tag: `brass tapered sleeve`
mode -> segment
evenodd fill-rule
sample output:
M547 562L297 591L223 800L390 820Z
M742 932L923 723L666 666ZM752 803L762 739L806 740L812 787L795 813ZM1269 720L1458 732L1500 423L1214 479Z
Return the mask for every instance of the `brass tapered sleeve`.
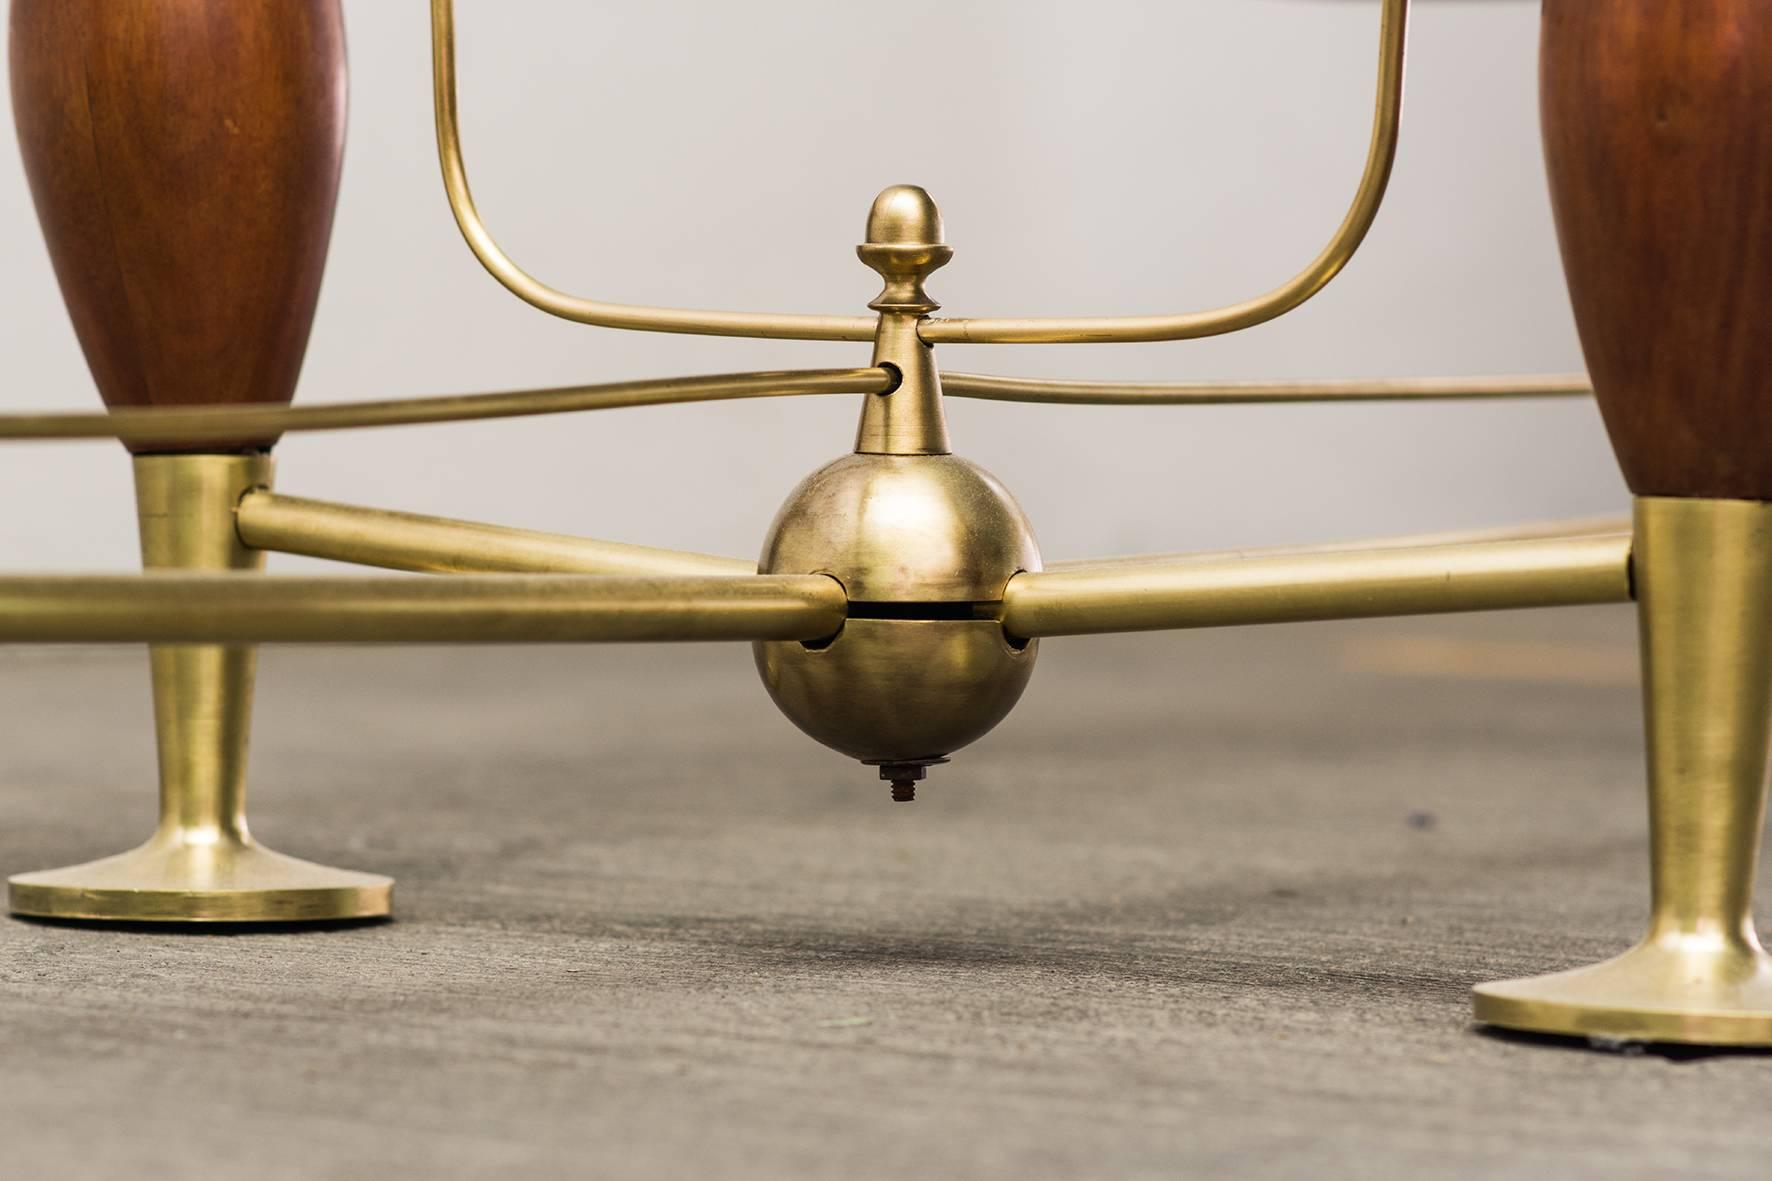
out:
M0 643L36 642L263 643L483 643L774 640L816 640L836 634L847 605L841 584L823 575L625 578L600 576L495 574L342 578L250 575L149 573L144 575L0 576Z
M1631 599L1629 533L1386 549L1220 556L1019 574L1005 588L1002 617L1006 632L1020 638L1618 602Z
M1772 962L1760 945L1752 910L1765 817L1772 689L1772 503L1711 498L1639 497L1635 502L1635 566L1648 762L1651 914L1647 936L1627 952L1599 964L1477 986L1472 997L1476 1020L1518 1029L1580 1037L1734 1045L1772 1046Z
M261 490L246 494L235 512L240 541L253 548L391 569L448 573L488 572L597 574L645 576L694 575L742 576L756 573L754 561L538 532L284 496Z
M1636 543L1641 554L1639 629L1643 668L1650 797L1653 913L1649 938L1675 944L1724 939L1759 948L1752 910L1756 869L1763 838L1772 698L1772 631L1767 609L1772 600L1772 504L1734 500L1640 497L1635 501Z
M244 839L246 779L257 651L249 645L190 644L151 646L150 650L161 794L161 830L168 840L202 842L215 835ZM268 453L136 455L133 460L143 566L150 571L233 572L233 578L258 578L265 557L240 544L230 521L230 510L245 489L271 484L275 467Z

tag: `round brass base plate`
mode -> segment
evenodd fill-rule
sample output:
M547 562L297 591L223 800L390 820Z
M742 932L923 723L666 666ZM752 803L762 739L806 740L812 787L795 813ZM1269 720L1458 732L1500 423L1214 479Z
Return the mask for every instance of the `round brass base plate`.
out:
M1484 984L1473 989L1473 1008L1476 1021L1515 1030L1617 1041L1664 1042L1724 1046L1772 1046L1772 958L1756 947L1732 944L1722 948L1710 943L1698 948L1646 943L1621 956L1593 966L1538 977Z
M71 867L18 875L9 879L9 903L12 914L37 918L118 922L223 923L299 923L384 917L390 914L393 882L391 878L324 866L282 855L251 842L225 841L214 844L184 844L156 840L127 853Z

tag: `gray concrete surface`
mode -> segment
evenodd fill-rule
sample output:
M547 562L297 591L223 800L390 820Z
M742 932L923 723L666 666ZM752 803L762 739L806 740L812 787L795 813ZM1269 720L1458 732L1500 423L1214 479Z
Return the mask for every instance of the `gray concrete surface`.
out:
M267 651L262 672L252 808L259 836L287 852L396 874L398 921L331 931L211 936L0 923L0 1164L7 1177L1165 1178L1183 1176L1765 1176L1772 1058L1748 1054L1625 1055L1479 1034L1466 1016L1473 981L1571 966L1621 949L1639 932L1646 888L1640 742L1629 610L1625 609L1049 642L1025 705L992 737L936 773L914 806L893 806L869 775L803 740L771 711L740 648ZM12 871L92 858L139 840L153 814L146 662L137 650L0 649L1 865Z

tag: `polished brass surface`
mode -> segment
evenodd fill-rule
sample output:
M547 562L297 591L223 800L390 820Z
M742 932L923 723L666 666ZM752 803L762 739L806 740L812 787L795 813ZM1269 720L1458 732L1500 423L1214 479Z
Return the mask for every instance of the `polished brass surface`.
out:
M1037 654L1036 645L1012 646L995 620L850 619L830 644L760 643L754 649L759 672L772 700L805 733L826 746L862 761L903 764L947 756L983 736L1007 715L1019 699L1031 675Z
M107 922L182 923L263 923L328 922L385 917L391 910L392 880L383 876L327 867L284 855L259 844L242 828L232 831L217 830L207 844L192 830L170 832L163 827L147 843L129 852L75 866L12 876L9 880L10 912L34 918Z
M792 493L772 525L758 568L769 573L826 573L844 584L850 604L849 619L829 644L758 643L756 661L773 701L805 732L826 745L862 760L905 764L947 755L990 730L1017 701L1033 668L1037 646L1010 644L994 617L1006 583L1019 571L1041 569L1040 553L1025 516L1003 486L977 466L952 455L907 456L854 453L815 472Z
M856 452L886 455L944 455L952 451L942 397L942 381L930 347L920 341L916 333L917 316L909 313L883 312L873 355L876 366L890 366L903 378L888 392L865 395L855 448Z
M892 390L865 397L855 451L891 455L943 455L951 451L942 397L942 385L933 350L916 335L919 319L938 307L923 287L928 275L947 262L953 252L944 243L939 211L924 189L903 185L887 188L875 200L866 223L866 241L857 248L859 257L882 276L886 287L870 306L880 312L872 364L888 368L901 378Z
M832 636L843 624L845 603L841 585L825 576L686 576L641 578L562 574L494 574L357 577L257 576L151 573L147 575L0 576L0 643L38 642L407 643L548 643L814 639Z
M558 387L547 389L298 406L232 406L117 410L103 413L0 413L0 439L66 440L79 439L119 439L131 443L228 439L244 433L268 434L424 424L760 397L885 392L899 381L897 373L876 368L743 373Z
M1651 917L1647 936L1632 950L1601 964L1539 977L1479 985L1473 999L1476 1020L1508 1028L1609 1039L1772 1046L1772 962L1760 946L1750 908L1764 820L1772 683L1772 504L1729 500L1642 498L1636 502L1636 571L1647 732L1651 849Z
M1042 569L1039 549L1023 511L999 481L978 466L956 456L899 456L855 454L842 457L813 473L792 492L777 515L764 544L758 570L771 574L828 574L842 583L851 602L997 602L1013 574Z
M1383 0L1378 92L1367 160L1352 204L1331 240L1308 266L1283 285L1257 298L1208 312L1147 316L1056 318L930 318L920 325L921 338L930 343L1096 343L1192 339L1238 331L1269 321L1296 308L1325 287L1343 269L1363 241L1381 205L1395 159L1402 109L1409 0Z
M1142 383L1044 380L947 372L942 376L946 395L983 400L1047 404L1143 405L1215 405L1220 404L1454 400L1592 396L1589 379L1580 374L1441 378L1406 378L1280 381L1206 381L1182 383Z
M508 572L637 575L754 575L755 564L745 560L552 534L284 496L260 489L243 496L235 513L241 542L256 549L297 554L373 567L430 572Z
M710 335L819 340L864 341L873 337L875 325L873 318L690 310L609 303L572 296L546 285L522 270L496 243L478 213L468 183L460 143L455 76L455 44L453 0L432 0L433 94L438 153L450 206L464 238L482 265L507 289L537 308L564 319L611 328Z
M880 192L873 203L866 224L864 243L857 247L858 257L883 277L885 287L868 306L879 312L902 312L924 314L939 309L940 305L929 296L924 285L928 276L951 260L953 251L945 242L944 228L939 209L924 188L912 185L894 185Z
M1004 589L1002 619L1006 631L1017 638L1618 602L1631 599L1630 535L1617 534L1364 550L1213 555L1158 561L1141 560L1017 575Z
M1632 518L1611 516L1534 522L1511 525L1342 541L1206 551L1155 553L1122 556L1046 561L1046 571L1118 570L1129 567L1206 559L1232 561L1252 557L1311 554L1345 554L1378 550L1522 540L1569 538L1630 534Z
M255 664L253 648L205 644L155 647L150 651L160 778L160 821L151 839L133 851L83 865L15 876L8 883L13 913L55 918L122 921L279 921L363 918L388 914L393 884L389 878L315 865L266 850L253 841L245 815L245 778ZM272 463L266 454L203 455L138 455L134 461L143 564L152 569L253 571L263 557L239 544L231 510L245 490L270 484ZM196 627L188 639L227 639L218 629ZM0 613L10 628L30 612L7 606ZM129 595L113 612L127 619L141 605ZM231 584L257 582L256 574L213 575ZM59 605L76 609L77 595ZM126 580L137 583L156 577L151 574Z

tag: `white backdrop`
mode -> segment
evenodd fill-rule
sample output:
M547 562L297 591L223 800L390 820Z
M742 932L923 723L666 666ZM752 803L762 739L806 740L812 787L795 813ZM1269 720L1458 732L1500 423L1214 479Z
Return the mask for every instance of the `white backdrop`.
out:
M890 182L922 183L942 205L956 258L930 285L951 315L1190 311L1248 297L1283 280L1313 255L1341 217L1362 163L1373 91L1377 4L1297 0L926 0L895 5L923 18L876 28L867 6L802 0L640 4L459 0L464 141L482 211L518 262L561 288L606 299L753 309L860 312L879 284L852 255L871 196ZM1000 474L1028 508L1049 556L1310 540L1622 510L1626 500L1593 408L1584 404L1095 409L956 403L950 406L955 448ZM1389 201L1364 251L1326 293L1279 323L1228 338L1168 345L945 347L950 370L1131 379L1513 373L1581 368L1551 228L1534 116L1536 4L1419 4L1402 149ZM324 401L748 369L866 364L867 346L716 340L620 333L558 322L521 304L482 273L456 235L435 171L424 2L346 0L353 82L342 203L299 399ZM566 418L291 437L280 448L280 488L293 493L715 552L753 554L777 503L804 473L851 444L855 400L836 397L622 411ZM126 568L136 561L127 460L113 443L0 448L0 569ZM98 405L43 250L15 152L0 152L0 409L92 408Z

